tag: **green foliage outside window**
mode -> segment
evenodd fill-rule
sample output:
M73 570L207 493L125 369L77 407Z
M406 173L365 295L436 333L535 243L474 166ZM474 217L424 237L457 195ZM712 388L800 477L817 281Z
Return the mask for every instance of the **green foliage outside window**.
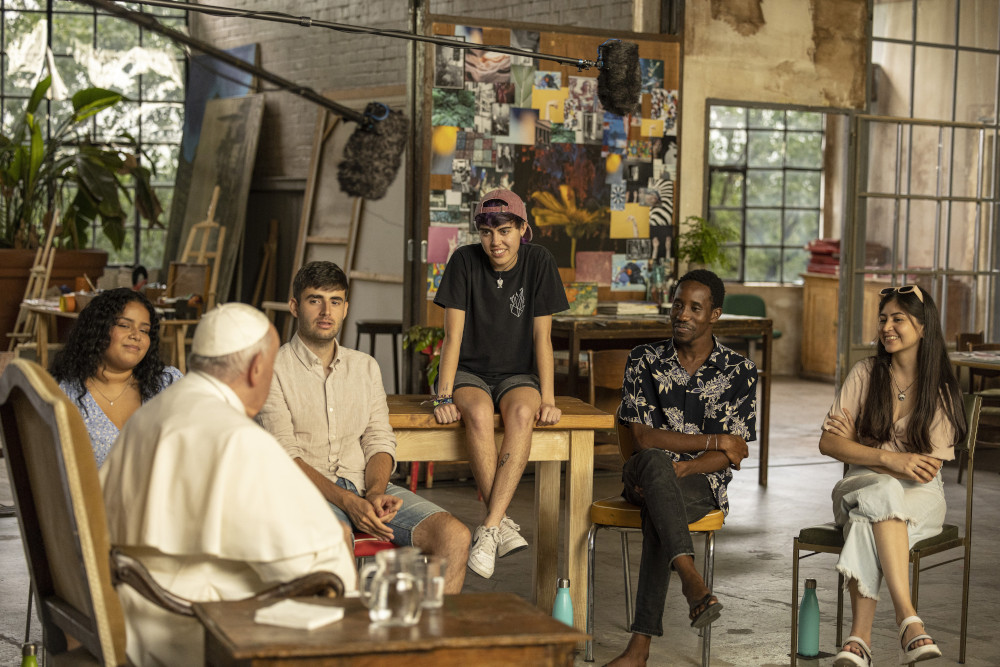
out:
M721 249L732 262L721 274L725 279L747 282L799 283L808 261L808 254L804 247L809 241L819 236L821 227L824 120L822 113L736 106L711 106L708 135L708 211L711 222L736 230L736 236Z

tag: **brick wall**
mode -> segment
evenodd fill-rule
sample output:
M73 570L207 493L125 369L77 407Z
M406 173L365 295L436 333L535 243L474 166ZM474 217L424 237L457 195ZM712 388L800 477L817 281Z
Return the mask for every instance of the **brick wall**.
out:
M266 21L190 14L191 35L221 49L254 42L260 45L260 65L270 72L320 92L365 86L405 84L406 40L366 35L352 35L318 27L309 28ZM625 0L534 0L497 0L473 2L468 0L439 0L429 2L429 10L433 14L619 30L631 29L632 2ZM306 178L318 106L287 92L267 92L263 129L255 172L255 178ZM383 29L407 30L407 0L293 0L283 3L270 0L232 0L225 5L235 9L266 11L277 10L318 20ZM264 90L273 89L272 84L264 84Z

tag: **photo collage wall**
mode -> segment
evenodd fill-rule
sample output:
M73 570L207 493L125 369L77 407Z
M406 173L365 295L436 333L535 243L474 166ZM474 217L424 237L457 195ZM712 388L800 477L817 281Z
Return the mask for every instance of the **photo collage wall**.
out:
M524 200L536 243L548 247L560 268L575 268L575 281L645 292L646 280L655 261L665 263L667 275L671 274L674 198L678 151L677 128L679 105L679 46L677 42L639 41L642 86L642 111L625 117L605 112L597 96L597 68L587 70L531 57L528 52L597 60L597 45L606 39L588 35L434 23L433 33L468 44L509 46L527 52L521 57L480 49L432 45L431 80L427 297L432 300L448 259L458 246L479 241L471 215L482 194L496 188L510 188Z

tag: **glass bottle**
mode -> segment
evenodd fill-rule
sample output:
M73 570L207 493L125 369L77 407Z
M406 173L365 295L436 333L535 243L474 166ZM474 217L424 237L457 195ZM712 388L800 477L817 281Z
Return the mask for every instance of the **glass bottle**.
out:
M816 579L806 579L805 590L800 604L798 620L798 631L797 654L806 657L816 657L819 652L819 610L816 592Z
M570 583L570 579L559 578L557 581L557 592L552 613L553 618L569 626L573 626L573 607L569 589Z

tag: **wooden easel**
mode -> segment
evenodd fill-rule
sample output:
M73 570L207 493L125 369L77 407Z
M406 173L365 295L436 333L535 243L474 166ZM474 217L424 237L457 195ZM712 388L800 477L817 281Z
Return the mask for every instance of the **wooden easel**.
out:
M51 275L56 249L51 245L59 217L59 210L54 210L44 245L37 249L35 259L29 274L29 278L23 300L41 298L47 288ZM36 319L38 315L21 307L13 331L7 334L10 339L8 351L13 351L17 345L27 343L36 337Z
M208 292L205 296L205 312L214 307L217 298L216 294L222 254L227 229L215 221L215 214L221 187L215 185L206 219L192 226L190 231L180 260L182 264L188 263L209 264L208 259L213 260L210 272L210 279ZM214 249L209 250L209 244L213 231L217 231ZM171 293L171 285L167 285L167 292ZM193 250L197 242L198 248ZM200 244L198 239L200 234Z

